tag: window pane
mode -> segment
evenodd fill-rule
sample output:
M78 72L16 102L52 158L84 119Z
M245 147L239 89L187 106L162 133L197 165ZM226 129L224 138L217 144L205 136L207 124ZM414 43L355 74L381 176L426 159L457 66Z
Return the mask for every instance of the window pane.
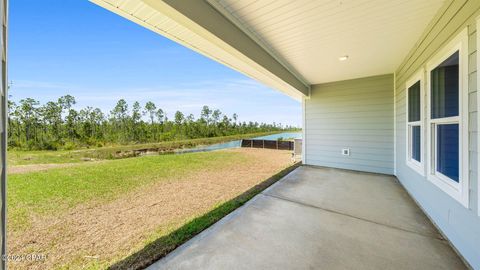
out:
M421 143L420 126L412 126L412 141L411 158L419 162L421 162L421 149L420 147Z
M445 124L443 125L437 125L437 171L459 183L459 124Z
M408 88L408 120L409 122L420 121L420 80L416 83Z
M455 116L459 116L459 53L457 51L433 70L431 72L431 119Z

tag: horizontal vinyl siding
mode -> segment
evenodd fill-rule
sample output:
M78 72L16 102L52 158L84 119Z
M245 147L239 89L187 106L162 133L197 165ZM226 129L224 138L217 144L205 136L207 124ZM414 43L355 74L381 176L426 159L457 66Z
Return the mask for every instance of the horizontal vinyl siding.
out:
M395 107L396 111L396 167L397 177L462 255L474 269L480 269L480 218L477 213L478 209L478 196L477 135L477 63L476 59L477 49L476 38L477 34L476 19L480 14L480 0L448 1L431 23L415 46L396 71ZM468 28L469 39L468 88L469 92L468 99L469 112L468 117L469 139L469 174L470 188L469 209L463 206L425 178L418 174L405 164L406 156L406 136L405 132L406 110L406 81L429 61L447 43L465 28Z
M310 98L305 100L305 138L306 148L305 163L307 164L389 174L393 174L394 161L393 132L393 75L383 75L371 77L317 85L313 86ZM342 148L350 148L351 156L342 156Z

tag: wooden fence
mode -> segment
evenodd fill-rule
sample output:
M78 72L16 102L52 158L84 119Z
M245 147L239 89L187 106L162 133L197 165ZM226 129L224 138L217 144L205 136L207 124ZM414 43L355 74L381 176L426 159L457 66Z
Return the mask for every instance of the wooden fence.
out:
M294 150L294 142L292 141L288 141L268 140L261 140L243 139L241 143L241 147L260 148L272 149L283 150Z

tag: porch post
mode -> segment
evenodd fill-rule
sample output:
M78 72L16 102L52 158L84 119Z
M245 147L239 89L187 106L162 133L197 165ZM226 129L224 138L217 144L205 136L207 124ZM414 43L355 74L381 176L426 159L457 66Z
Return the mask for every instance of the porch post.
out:
M0 90L0 157L1 161L0 166L1 176L0 174L1 218L0 222L1 238L1 252L2 258L0 261L0 270L6 269L6 190L7 169L6 165L7 143L7 101L8 97L7 72L7 37L8 15L8 0L0 0L0 18L2 25L0 36L0 42L1 46L0 51L1 67Z

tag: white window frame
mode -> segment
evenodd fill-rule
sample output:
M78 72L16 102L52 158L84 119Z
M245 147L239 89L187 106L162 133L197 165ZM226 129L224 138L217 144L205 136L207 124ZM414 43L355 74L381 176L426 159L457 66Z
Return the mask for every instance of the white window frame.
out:
M424 125L425 119L424 112L425 108L424 99L425 93L424 88L425 82L424 75L425 71L423 68L419 71L406 82L406 143L406 164L415 171L421 175L425 177L425 149L424 144L425 138ZM420 80L420 120L415 122L409 122L409 106L408 102L409 98L409 88L418 82ZM419 162L416 160L411 158L412 143L411 136L411 126L420 126L420 149L421 153L420 157L421 161Z
M469 154L468 147L468 30L464 29L451 41L432 58L427 64L426 73L427 71L427 128L428 162L427 179L467 208L469 207L469 173L468 158ZM459 116L436 119L431 119L431 71L457 51L459 51ZM434 150L436 146L436 137L434 129L436 124L448 124L451 123L459 123L459 181L458 183L446 176L436 171L436 156Z

